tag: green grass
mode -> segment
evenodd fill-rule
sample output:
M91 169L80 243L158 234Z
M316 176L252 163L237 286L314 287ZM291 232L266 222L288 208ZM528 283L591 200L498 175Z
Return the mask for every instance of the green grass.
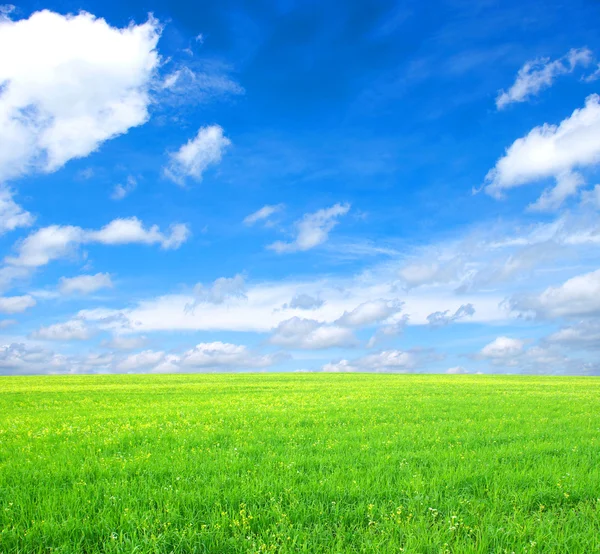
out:
M247 552L500 553L600 553L600 379L588 378L465 376L265 374L255 375L94 376L0 378L0 552L127 553Z

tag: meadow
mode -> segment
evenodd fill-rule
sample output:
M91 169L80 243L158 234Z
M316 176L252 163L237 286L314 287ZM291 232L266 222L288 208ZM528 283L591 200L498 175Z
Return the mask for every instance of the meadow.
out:
M330 374L242 374L234 375L185 375L0 377L0 551L4 553L242 553L258 552L360 553L600 553L600 379L559 377Z

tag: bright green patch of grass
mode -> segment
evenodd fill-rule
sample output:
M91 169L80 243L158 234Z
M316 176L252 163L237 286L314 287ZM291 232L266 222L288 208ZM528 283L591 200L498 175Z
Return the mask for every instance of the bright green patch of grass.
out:
M504 553L600 553L600 380L591 378L464 376L334 375L209 375L0 378L0 553L126 553L249 552Z

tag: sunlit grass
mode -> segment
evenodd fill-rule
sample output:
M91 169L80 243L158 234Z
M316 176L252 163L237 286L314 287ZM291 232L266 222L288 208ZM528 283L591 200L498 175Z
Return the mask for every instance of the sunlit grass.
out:
M0 553L193 552L253 552L502 553L507 552L600 553L600 380L594 378L374 375L263 375L94 376L0 378Z

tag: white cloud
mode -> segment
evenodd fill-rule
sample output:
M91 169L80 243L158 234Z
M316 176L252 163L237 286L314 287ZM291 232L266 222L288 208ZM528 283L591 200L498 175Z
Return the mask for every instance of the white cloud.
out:
M222 277L215 280L212 285L208 287L199 282L194 288L194 294L196 299L194 306L200 303L221 304L229 300L238 299L246 299L246 286L244 278L240 273L231 278L226 278Z
M54 324L46 327L42 327L38 330L32 333L32 337L37 339L62 341L75 340L86 340L92 337L92 331L83 320L75 319L62 323Z
M455 375L461 374L465 374L469 373L464 367L460 366L456 366L450 368L446 370L446 374Z
M333 363L329 363L323 366L322 370L326 372L406 372L413 371L418 365L418 356L411 352L399 350L387 350L374 354L368 355L352 361L346 359Z
M506 153L487 174L484 188L486 192L496 198L501 198L506 190L548 178L555 178L557 182L554 190L545 191L541 199L531 207L535 209L555 209L569 196L575 194L581 185L580 178L574 173L577 168L597 165L600 161L600 97L596 94L588 96L584 107L575 111L558 125L545 124L531 130L525 137L518 139L507 149Z
M147 371L151 371L165 359L166 354L162 351L157 351L147 350L136 354L132 354L117 364L116 368L120 371L126 372Z
M342 326L356 327L360 327L374 324L387 318L400 311L402 307L402 303L397 301L388 301L383 299L379 299L362 303L350 312L345 312L335 323Z
M449 310L434 312L427 316L427 320L430 326L435 327L442 327L461 319L475 315L475 310L472 304L466 304L460 306L452 315Z
M594 320L588 321L584 320L572 326L563 328L546 338L545 342L550 345L554 345L559 344L571 348L587 348L596 350L600 348L600 320Z
M66 357L36 346L32 346L20 343L13 343L6 345L0 345L0 374L33 374L63 372L68 371L68 362Z
M0 320L0 329L5 329L18 323L18 321L17 320L9 319L3 319L5 320Z
M357 342L355 337L349 329L335 325L321 323L315 320L293 317L280 323L275 329L269 340L272 344L293 348L306 349L324 349L334 347L345 347L354 346Z
M231 143L230 139L224 136L222 128L218 125L213 125L200 128L196 136L180 147L177 152L170 154L170 163L164 170L165 176L178 184L183 185L188 177L201 182L204 171L211 165L219 163L225 150Z
M210 343L201 343L181 354L167 354L162 351L155 351L149 350L128 356L117 365L118 371L128 371L175 372L200 370L201 371L238 370L253 369L269 367L284 358L277 354L260 355L249 350L246 346L227 343L217 341Z
M600 315L600 269L592 272L577 276L569 279L561 285L548 287L539 295L516 295L512 297L509 303L513 310L525 312L531 312L540 318L585 317Z
M112 27L104 20L85 12L74 15L62 15L44 10L32 14L28 19L13 21L6 17L0 19L0 51L12 53L0 58L0 80L3 84L0 107L0 180L16 177L34 170L54 171L71 159L87 156L106 141L146 122L148 118L149 86L160 60L155 48L160 35L160 25L152 18L142 25L131 24L121 29Z
M169 104L181 104L200 103L233 95L241 95L245 93L245 89L228 75L229 66L213 62L207 64L205 60L201 68L196 68L180 65L164 77L157 92L161 102Z
M113 337L108 341L104 341L102 344L103 347L119 350L135 350L141 348L146 345L148 341L146 337L142 336L122 336L118 335Z
M183 353L178 364L182 369L207 368L238 368L242 369L261 368L271 366L280 358L276 355L258 355L248 350L246 346L227 343L217 341L210 343L201 343L192 349Z
M576 172L567 171L556 176L556 186L545 189L541 196L527 208L531 211L545 212L557 210L564 202L568 198L577 194L579 190L585 183L583 176Z
M5 297L0 297L0 313L6 313L11 314L20 313L36 305L35 299L29 295L25 295L21 296Z
M582 205L590 205L596 208L600 209L600 184L597 184L593 189L586 191L582 191Z
M6 260L10 265L29 267L37 267L45 265L55 259L67 256L73 249L77 245L84 241L85 233L83 229L73 226L63 226L53 225L38 230L28 236L18 245L18 257L7 257Z
M502 91L496 99L496 105L499 110L514 102L523 102L538 94L544 89L550 87L557 76L573 72L578 65L587 66L592 62L592 52L586 48L570 50L568 54L554 61L545 58L529 61L519 70L515 82L508 91Z
M305 251L313 248L321 244L327 240L330 232L338 223L339 217L347 214L350 208L349 204L338 204L326 209L322 209L312 214L307 214L300 220L295 223L296 237L292 242L277 241L267 247L278 253Z
M137 180L131 175L127 177L125 184L117 184L114 188L111 197L114 200L121 200L131 193L137 186Z
M0 235L20 227L28 227L33 224L34 218L30 213L26 211L14 201L12 191L0 185ZM0 94L0 103L1 101L1 92Z
M180 224L171 225L169 236L162 233L157 225L152 225L150 228L146 229L141 221L135 217L121 219L116 219L97 231L88 231L85 238L87 242L96 242L111 245L138 243L151 245L158 244L165 249L177 249L189 236L189 231L186 225Z
M304 293L300 293L295 295L292 299L288 305L287 303L282 306L282 309L291 309L310 310L320 308L324 303L324 301L320 299Z
M244 224L250 226L260 221L268 220L274 214L279 212L284 209L284 204L279 204L275 205L266 205L246 217L243 221Z
M158 226L154 225L147 229L139 219L133 217L126 219L116 219L97 231L81 229L81 227L52 225L38 230L26 237L18 246L18 255L14 257L7 257L5 261L10 265L33 268L45 265L51 261L71 254L79 245L91 243L100 243L110 245L119 245L135 243L148 244L158 244L165 249L177 249L189 236L189 231L186 225L179 224L171 225L169 234L162 233Z
M480 355L484 358L490 359L494 363L510 363L511 360L523 353L525 341L508 337L499 337L482 348Z
M71 294L75 293L82 294L88 294L104 288L112 288L113 284L110 275L107 273L98 273L94 275L82 275L71 278L61 277L59 285L59 291L63 294Z

